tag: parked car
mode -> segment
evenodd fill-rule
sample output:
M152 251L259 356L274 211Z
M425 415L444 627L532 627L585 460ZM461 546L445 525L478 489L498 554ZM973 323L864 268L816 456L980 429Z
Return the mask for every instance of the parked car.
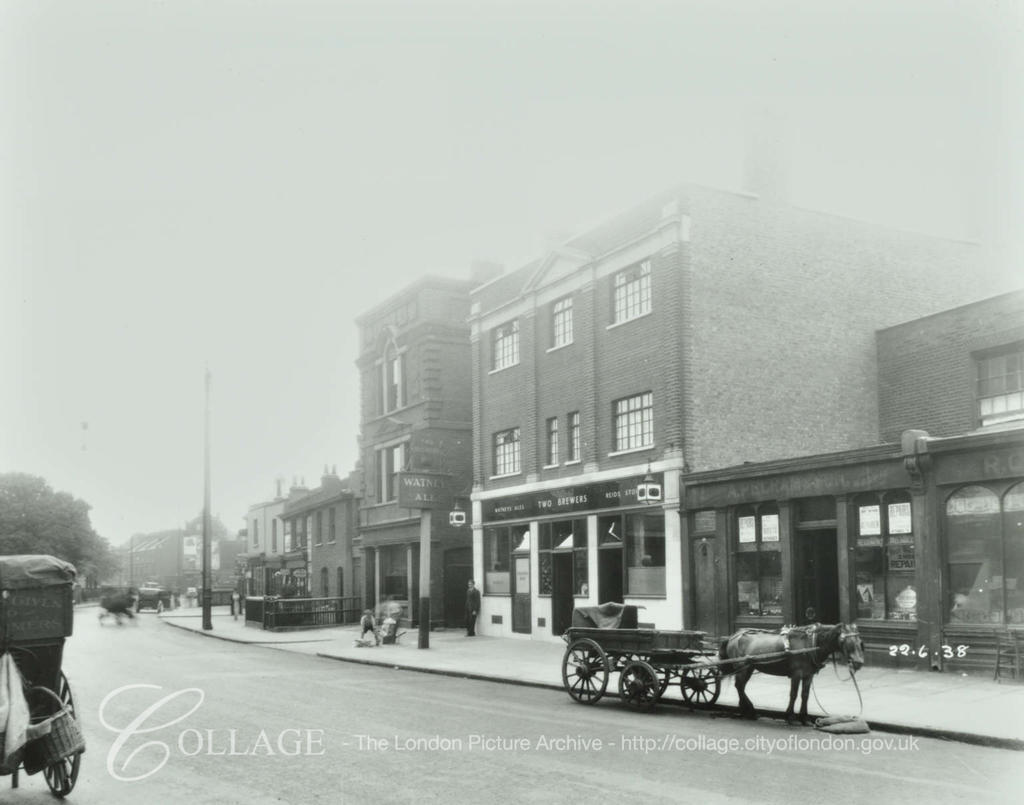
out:
M171 591L158 584L148 582L140 587L138 591L136 606L136 611L140 612L144 609L154 609L159 613L167 609L171 608Z

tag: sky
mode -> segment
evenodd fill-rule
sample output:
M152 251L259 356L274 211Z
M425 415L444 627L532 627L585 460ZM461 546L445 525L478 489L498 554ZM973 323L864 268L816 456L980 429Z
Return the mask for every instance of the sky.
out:
M211 509L232 531L243 527L248 506L274 497L276 478L316 485L326 464L345 474L356 465L359 422L355 318L424 274L466 278L473 260L497 261L514 270L561 239L682 181L742 190L749 144L768 120L786 164L790 199L801 206L947 238L977 240L979 260L993 261L1018 286L1024 263L1024 1L964 0L655 2L315 2L308 0L0 0L0 472L27 472L89 503L93 528L116 546L138 533L180 527L204 506L204 372L210 370Z

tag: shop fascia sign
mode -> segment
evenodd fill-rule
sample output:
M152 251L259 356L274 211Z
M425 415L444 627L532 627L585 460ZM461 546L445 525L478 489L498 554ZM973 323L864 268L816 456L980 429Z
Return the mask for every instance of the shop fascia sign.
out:
M502 497L483 501L483 520L495 521L543 516L557 514L589 511L645 504L637 499L637 487L645 482L646 476L633 476L628 478L535 492L530 494ZM650 475L654 483L664 486L663 472Z
M451 485L452 480L450 474L429 472L399 472L398 477L398 504L399 508L422 509L451 509L453 504Z

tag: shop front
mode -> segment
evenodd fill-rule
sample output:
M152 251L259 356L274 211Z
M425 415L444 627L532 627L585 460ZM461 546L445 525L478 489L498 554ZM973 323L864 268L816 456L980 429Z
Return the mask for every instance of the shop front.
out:
M872 663L904 667L992 672L997 650L1018 630L1024 631L1024 521L1024 430L935 439L920 431L907 431L900 445L738 467L684 477L682 497L687 588L686 626L722 636L742 627L777 629L786 624L856 622Z
M475 520L474 563L483 593L480 628L484 634L529 636L540 639L559 639L570 624L573 607L613 602L641 605L640 621L664 629L681 628L681 597L677 483L678 473L655 473L651 475L601 476L573 485L477 498L474 502ZM639 501L636 489L648 479L664 490L663 500Z
M937 593L923 583L921 560L928 535L922 486L908 470L907 456L901 446L885 446L867 450L759 464L685 476L682 496L687 588L686 626L720 636L745 627L776 629L788 624L856 622L872 660L888 655L890 646L919 643L919 608Z

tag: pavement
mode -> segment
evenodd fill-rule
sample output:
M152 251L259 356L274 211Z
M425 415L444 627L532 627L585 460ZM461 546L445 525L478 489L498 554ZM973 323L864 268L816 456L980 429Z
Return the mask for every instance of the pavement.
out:
M817 675L808 708L810 715L859 715L876 731L915 735L1024 751L1024 680L995 681L987 674L968 675L864 666L856 675L856 685L844 667L835 672L830 664ZM144 612L140 617L158 617L167 625L199 633L203 636L365 665L562 690L562 662L566 647L563 643L480 635L470 638L461 630L431 631L428 649L418 649L418 630L406 629L396 644L365 648L354 645L361 631L357 625L288 632L268 632L245 624L243 616L233 620L226 607L214 607L210 631L202 630L201 609L180 609L158 615ZM789 680L756 673L746 690L762 717L782 717L788 702ZM738 714L738 699L733 683L726 679L715 707L724 714ZM686 707L677 690L670 689L660 702ZM610 678L606 698L617 696L617 674Z

